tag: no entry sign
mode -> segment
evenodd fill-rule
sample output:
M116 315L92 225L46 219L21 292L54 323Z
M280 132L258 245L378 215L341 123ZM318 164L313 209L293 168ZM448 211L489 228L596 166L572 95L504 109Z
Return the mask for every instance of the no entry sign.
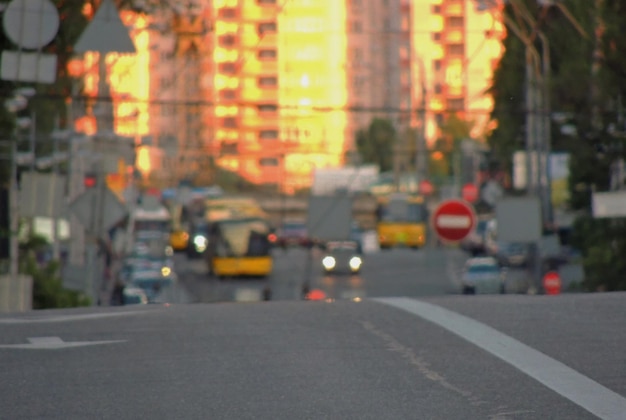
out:
M441 203L437 208L433 216L433 228L440 239L451 242L457 242L467 237L474 227L475 223L475 215L473 209L469 204L462 200L448 200Z

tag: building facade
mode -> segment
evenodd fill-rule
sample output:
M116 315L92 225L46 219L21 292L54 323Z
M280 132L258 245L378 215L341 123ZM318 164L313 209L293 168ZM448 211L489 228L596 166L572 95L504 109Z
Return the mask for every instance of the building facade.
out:
M437 139L446 116L453 113L475 122L472 136L479 139L486 128L493 100L486 93L502 50L501 39L505 32L495 13L477 12L474 0L215 0L142 16L123 15L139 52L133 57L110 57L112 91L116 133L139 138L152 147L140 157L143 169L153 172L161 185L174 185L185 179L205 184L212 183L216 167L235 172L252 183L268 185L277 190L292 192L310 185L313 168L344 165L347 151L355 150L354 140L358 130L366 128L373 117L389 118L401 133L424 126L426 144L432 145ZM84 85L96 85L91 72Z

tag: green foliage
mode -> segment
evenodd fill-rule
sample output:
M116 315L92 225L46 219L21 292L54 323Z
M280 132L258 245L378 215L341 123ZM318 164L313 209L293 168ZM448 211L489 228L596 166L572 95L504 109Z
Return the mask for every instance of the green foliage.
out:
M378 118L374 118L367 129L359 130L356 134L355 144L360 155L363 163L375 164L379 166L381 172L390 171L393 167L393 162L394 146L396 142L396 131L390 120Z
M62 284L62 280L58 273L59 271L59 265L57 261L52 261L42 267L39 267L34 257L29 255L23 265L23 272L33 277L33 309L69 308L87 306L91 305L90 299L83 294L75 291L64 289Z
M626 261L623 257L626 253L626 220L622 219L618 220L597 219L588 216L577 219L574 230L573 244L583 251L583 265L585 272L584 288L589 291L607 291L626 290Z
M64 289L62 284L62 280L59 274L59 261L51 261L43 266L38 265L35 255L39 252L45 250L49 245L45 237L38 235L30 235L26 240L20 243L20 272L33 277L33 309L72 308L70 307L90 306L90 299L83 294L75 291Z
M591 190L604 191L609 189L611 164L618 158L626 156L623 140L614 131L626 129L620 116L622 105L626 100L626 34L623 29L626 22L626 3L622 0L606 0L602 2L567 0L561 2L587 36L581 35L560 7L538 8L534 0L523 0L540 24L539 28L548 38L551 74L549 88L551 110L568 116L567 123L576 127L576 134L562 132L558 122L553 122L551 135L552 149L570 153L570 208L586 212L587 216L579 218L574 225L573 244L582 252L585 275L584 288L589 291L626 289L626 230L623 220L594 220L591 216ZM525 126L525 46L510 30L504 42L505 52L494 75L491 91L495 100L492 118L498 123L488 140L493 152L510 171L513 151L524 148ZM541 41L537 39L534 45L539 54L543 53ZM510 3L505 9L507 16L514 17ZM602 30L596 30L601 21Z

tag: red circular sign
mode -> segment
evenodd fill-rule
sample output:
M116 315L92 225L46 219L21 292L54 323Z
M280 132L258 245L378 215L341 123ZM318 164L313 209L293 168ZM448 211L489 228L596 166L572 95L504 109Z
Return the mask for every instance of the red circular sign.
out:
M462 192L462 198L466 201L472 203L476 202L478 198L478 193L479 193L478 189L475 184L470 183L463 185Z
M557 272L553 271L549 271L544 275L543 280L543 285L546 295L555 295L560 294L561 290L561 280L560 276Z
M473 230L475 223L475 216L472 206L461 200L448 200L441 203L435 211L433 217L433 227L439 238L445 241L455 242L463 239Z
M419 185L419 189L420 193L427 195L428 195L432 194L434 190L434 186L433 185L430 181L426 180L422 180Z

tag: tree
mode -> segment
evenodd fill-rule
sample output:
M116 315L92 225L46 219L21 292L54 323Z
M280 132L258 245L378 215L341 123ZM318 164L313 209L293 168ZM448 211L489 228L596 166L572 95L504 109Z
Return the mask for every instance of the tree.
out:
M370 163L378 165L381 172L389 171L393 168L394 146L396 142L396 131L390 120L378 118L374 118L371 122L367 129L362 129L357 132L355 141L357 150L361 156L363 163Z
M622 139L626 129L621 113L621 103L626 94L626 57L622 54L626 47L626 37L622 28L626 22L626 4L620 0L582 1L566 0L561 2L588 35L583 37L559 7L539 8L534 0L523 0L540 23L539 28L549 39L551 81L549 88L552 112L567 115L567 123L576 127L574 132L562 130L562 122L552 121L552 150L570 153L570 208L584 213L573 226L572 244L582 251L585 274L585 288L589 290L626 290L626 264L622 258L626 249L626 230L622 220L597 220L591 216L591 190L606 191L610 184L610 165L617 159L626 157ZM491 90L495 101L492 117L497 123L497 127L491 134L489 141L493 149L510 170L511 152L523 148L525 114L524 97L524 44L510 32L504 42L506 50L495 73ZM505 9L505 14L512 15L510 3ZM541 54L541 43L537 42L536 47Z

